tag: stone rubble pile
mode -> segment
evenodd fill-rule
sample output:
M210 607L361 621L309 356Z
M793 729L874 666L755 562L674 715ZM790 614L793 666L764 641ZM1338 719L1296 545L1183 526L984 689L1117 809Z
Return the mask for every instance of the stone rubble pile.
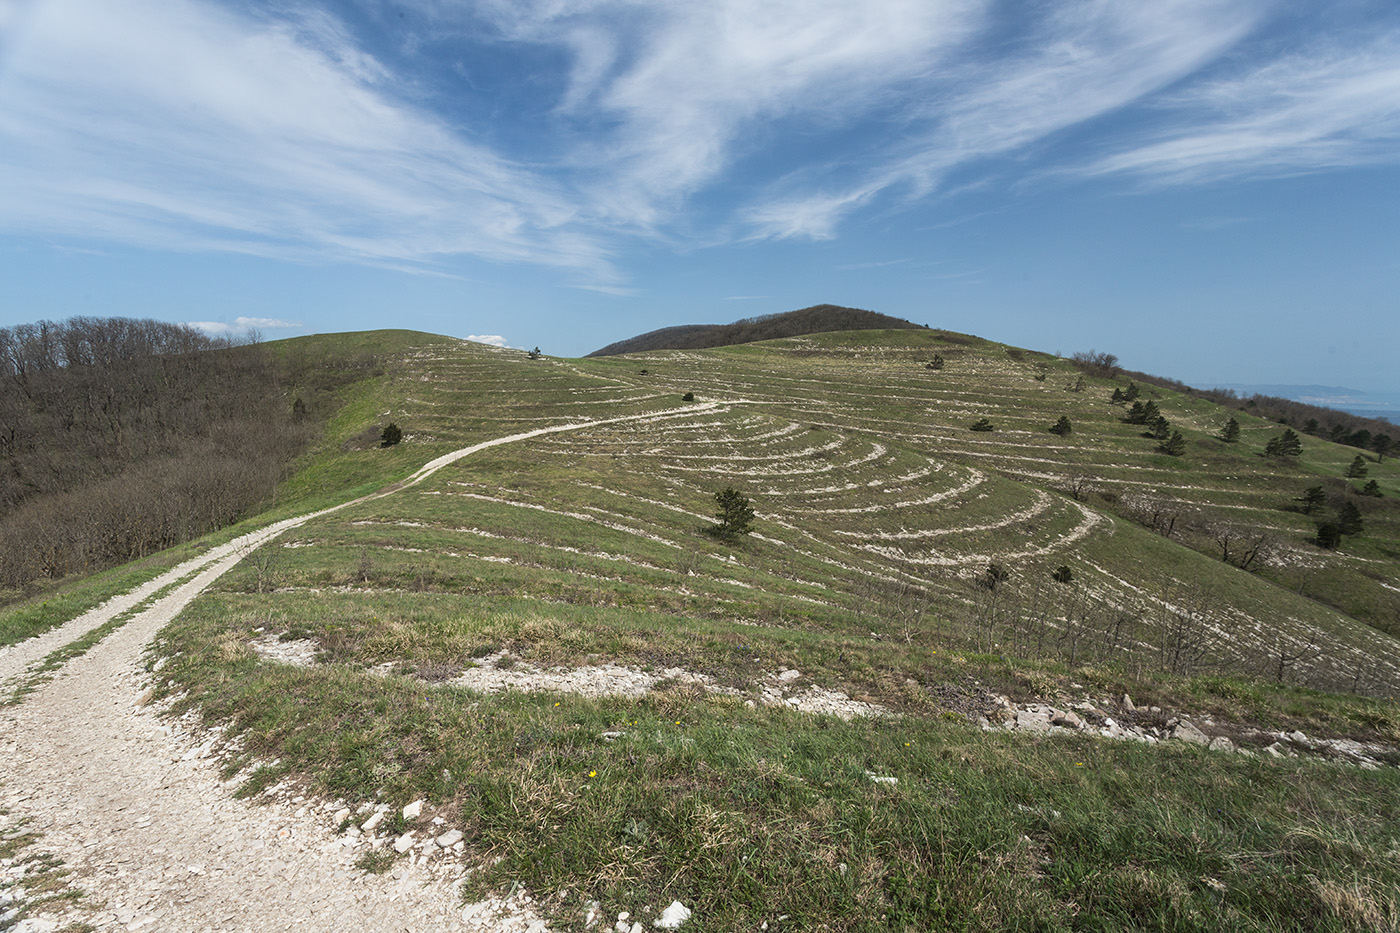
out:
M12 933L50 933L58 927L56 921L42 917L19 918L24 908L26 892L23 886L29 866L19 858L2 858L0 862L0 929Z
M612 933L648 933L649 927L664 930L678 929L692 917L693 911L679 901L672 901L658 916L648 922L628 911L620 911L612 925ZM601 904L597 901L589 901L586 905L583 929L591 931L596 930L604 933L607 929ZM641 913L649 917L654 913L653 908L648 906L642 909Z
M665 683L691 686L713 693L745 699L748 705L780 706L807 713L835 715L845 719L895 715L889 708L852 698L848 694L810 684L798 686L802 673L788 668L776 674L763 674L757 696L715 683L706 675L675 667L654 671L646 671L610 662L596 665L544 669L500 651L482 658L445 683L490 694L512 690L568 693L590 697L619 696L638 699ZM263 634L248 643L262 660L301 666L315 665L317 653L315 642L304 640L281 641L277 634ZM372 669L372 674L387 675L396 667L391 662Z
M1117 718L1110 714L1115 706L1110 702L1085 699L1059 706L1036 702L1018 705L1002 694L992 697L992 710L976 719L984 730L1018 731L1043 734L1076 733L1096 735L1105 738L1137 741L1152 745L1167 741L1176 741L1205 747L1214 751L1234 752L1247 755L1263 754L1275 757L1314 757L1340 761L1371 769L1381 767L1379 758L1396 753L1396 749L1347 739L1311 739L1301 731L1273 733L1250 729L1236 732L1235 740L1225 734L1209 716L1201 717L1198 723L1182 716L1169 716L1156 706L1141 711L1126 694L1118 705Z
M617 696L640 698L664 681L714 689L708 677L676 667L648 672L612 663L571 668L561 667L542 669L521 660L510 658L507 652L501 651L478 660L476 666L468 668L447 683L487 693L497 693L512 689L527 691L551 691L577 694L590 697Z

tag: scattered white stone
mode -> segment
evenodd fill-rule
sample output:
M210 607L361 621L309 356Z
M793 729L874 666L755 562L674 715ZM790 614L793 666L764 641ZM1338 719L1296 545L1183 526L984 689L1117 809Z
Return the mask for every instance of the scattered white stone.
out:
M1171 728L1170 737L1187 743L1201 745L1209 745L1211 739L1204 733L1187 720L1178 720Z
M402 815L405 820L416 819L421 813L424 801L421 799L412 802L403 807Z
M400 854L407 852L414 844L414 834L411 830L402 835L395 841L394 846L395 850Z
M300 639L281 641L278 634L266 634L250 641L249 645L258 657L264 660L301 667L310 667L315 665L319 647L315 641L307 639Z
M801 675L800 671L793 669L788 669L779 673L777 676L780 681L786 682L790 682L798 679Z
M373 814L362 824L361 829L366 832L373 831L384 818L384 811L378 811Z
M865 774L873 783L895 785L898 783L898 778L891 776L881 776L867 770Z
M436 844L440 847L444 849L450 848L462 840L464 834L459 830L454 829L442 834L436 838Z
M674 901L664 909L661 916L655 923L658 928L665 929L677 929L692 916L692 911L678 901Z

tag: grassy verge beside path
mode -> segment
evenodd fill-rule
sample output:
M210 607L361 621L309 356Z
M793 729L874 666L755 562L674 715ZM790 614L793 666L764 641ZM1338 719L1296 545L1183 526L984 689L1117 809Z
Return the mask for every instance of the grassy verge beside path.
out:
M581 929L586 900L645 919L676 898L697 912L690 929L890 930L1375 930L1399 919L1394 894L1400 887L1400 771L1218 753L1174 744L1152 747L1080 736L1035 737L983 732L954 714L846 721L758 706L684 686L664 687L640 701L512 692L490 697L405 676L371 674L358 662L300 668L259 662L246 645L255 626L277 631L276 610L262 598L220 593L193 605L161 637L161 690L183 695L175 711L197 708L242 741L229 773L259 760L277 763L254 771L248 794L289 777L328 797L401 804L424 796L435 814L466 833L477 861L470 893L504 889L518 882L538 895L560 929ZM949 661L982 683L996 675L996 658ZM1280 691L1251 700L1257 704L1307 703L1306 691ZM1218 680L1180 689L1204 696L1229 686ZM765 653L778 646L755 631L748 650ZM657 631L658 650L685 633Z

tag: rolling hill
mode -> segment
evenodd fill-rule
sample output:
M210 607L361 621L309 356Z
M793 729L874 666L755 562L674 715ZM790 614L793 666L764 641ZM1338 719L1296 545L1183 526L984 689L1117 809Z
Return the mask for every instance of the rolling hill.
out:
M799 310L745 319L726 325L683 325L663 328L611 344L588 355L588 357L603 357L665 349L703 349L826 332L879 329L915 329L921 326L905 320L871 311L823 304Z
M1351 929L1396 922L1400 765L1400 466L1363 453L1364 477L1350 476L1358 449L1304 435L1296 456L1266 454L1285 426L1159 386L1084 373L1067 360L945 331L905 327L801 334L719 347L654 348L582 359L531 359L519 352L406 332L303 338L302 351L333 359L355 347L381 346L384 370L345 385L323 436L252 528L380 488L386 493L304 521L233 568L160 634L152 658L157 695L219 727L226 765L251 796L288 784L348 807L426 799L430 814L467 834L464 856L418 847L407 857L461 859L473 895L525 886L558 928L584 929L591 911L649 917L673 899L696 909L689 929ZM754 533L729 541L711 534L716 493L732 487L755 509ZM1352 505L1361 522L1334 550L1317 546L1317 527ZM1129 422L1128 389L1161 413L1170 430ZM387 868L396 837L355 829L375 842L362 866ZM392 420L404 441L386 449L351 443ZM1226 753L1187 744L1182 719L1195 724ZM412 485L399 485L430 461L440 468Z

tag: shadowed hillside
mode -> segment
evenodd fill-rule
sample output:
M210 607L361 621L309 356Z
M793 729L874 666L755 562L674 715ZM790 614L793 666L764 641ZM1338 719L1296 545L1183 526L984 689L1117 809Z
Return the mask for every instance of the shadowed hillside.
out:
M660 329L617 342L591 353L588 357L601 357L665 349L703 349L826 332L881 329L919 329L920 325L901 319L866 310L824 304L800 310L745 319L726 325L682 325Z

